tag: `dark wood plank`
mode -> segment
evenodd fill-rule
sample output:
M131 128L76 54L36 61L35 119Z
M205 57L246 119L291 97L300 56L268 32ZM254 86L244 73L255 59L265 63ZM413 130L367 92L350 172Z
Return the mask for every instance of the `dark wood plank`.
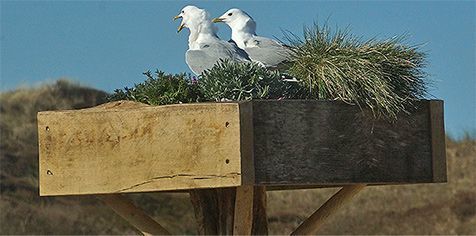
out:
M434 170L433 162L432 139L442 139L431 135L430 101L425 100L417 103L415 111L410 114L401 114L396 121L390 122L384 119L377 119L368 111L362 111L357 107L334 101L312 101L288 100L278 101L263 100L253 101L254 145L255 171L256 184L276 186L283 185L314 185L368 183L420 183L442 181L433 178ZM442 118L442 112L434 116ZM440 134L445 130L439 129ZM434 124L441 127L441 123Z
M447 182L446 149L445 141L444 120L444 110L442 101L430 101L430 113L431 137L432 141L431 145L433 158L432 157L433 171L433 180L436 182Z
M253 144L254 140L253 135L254 131L253 126L253 114L252 107L253 107L251 102L239 102L240 124L240 141L241 163L241 172L242 182L244 185L248 185L254 183L254 146Z

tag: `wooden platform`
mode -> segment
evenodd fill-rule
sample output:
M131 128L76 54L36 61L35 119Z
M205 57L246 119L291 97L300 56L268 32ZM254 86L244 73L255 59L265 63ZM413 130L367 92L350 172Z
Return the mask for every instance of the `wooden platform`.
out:
M51 111L38 113L39 146L40 154L40 196L162 191L259 185L276 189L338 186L361 183L376 184L432 183L446 181L445 140L443 121L443 102L438 100L426 100L419 102L416 110L409 115L403 114L394 122L374 118L369 111L362 111L357 107L334 101L286 100L255 100L250 102L228 103L207 103L153 106L127 101L114 102L88 109L69 111Z
M159 191L189 191L198 226L198 233L202 235L264 235L268 233L266 211L266 191L276 189L292 189L343 186L340 190L297 227L291 234L296 235L312 235L317 233L321 225L340 207L368 185L426 183L446 182L445 138L443 116L443 102L438 100L420 101L410 114L400 114L396 121L377 119L368 111L362 111L357 107L334 101L285 100L281 101L258 101L231 103L206 103L162 106L152 106L126 101L115 102L84 110L43 112L38 113L40 180L40 196L94 194L144 235L171 234L166 229L120 193Z

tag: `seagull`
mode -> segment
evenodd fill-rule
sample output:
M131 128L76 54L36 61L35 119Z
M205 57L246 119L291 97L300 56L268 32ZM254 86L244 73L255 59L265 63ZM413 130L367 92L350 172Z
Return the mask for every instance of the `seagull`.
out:
M290 60L291 50L286 46L272 39L256 35L256 23L251 16L250 16L245 12L239 9L234 8L229 10L219 17L212 20L215 23L220 22L224 22L231 28L232 32L231 41L235 42L239 48L243 49L248 55L251 60L269 69L277 69L286 62Z
M188 42L189 49L187 50L185 55L187 64L194 74L201 75L205 70L210 69L219 61L226 59L238 62L250 62L250 59L244 50L240 49L236 44L222 40L216 35L217 29L212 22L208 12L195 6L186 6L181 10L180 14L174 17L174 20L182 18L182 21L178 28L178 33L184 28L188 28L190 31Z

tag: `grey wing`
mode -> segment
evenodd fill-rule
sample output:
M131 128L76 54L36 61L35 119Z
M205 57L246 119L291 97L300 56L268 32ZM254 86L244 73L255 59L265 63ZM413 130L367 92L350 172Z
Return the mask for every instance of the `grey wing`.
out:
M277 67L281 64L286 62L290 60L291 56L291 50L284 45L281 44L274 40L268 38L256 36L253 39L252 45L250 45L244 49L249 56L253 61L257 61L263 64L264 66L274 68L272 67Z
M242 49L237 46L236 42L231 39L227 42L231 45L233 51L234 50L238 56L238 60L243 61L251 61L251 59L248 54L247 54L245 50Z
M188 50L186 53L186 62L187 64L194 74L199 75L204 71L204 70L212 68L213 66L219 59L212 57L202 50Z
M250 61L245 51L241 50L233 44L231 44L225 41L220 41L201 46L200 50L188 50L186 53L186 62L191 70L196 74L199 75L205 70L210 69L221 59L229 59L235 61Z

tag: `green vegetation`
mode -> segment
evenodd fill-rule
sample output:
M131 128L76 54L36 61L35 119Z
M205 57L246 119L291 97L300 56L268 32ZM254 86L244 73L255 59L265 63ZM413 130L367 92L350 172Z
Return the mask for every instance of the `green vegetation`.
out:
M72 197L38 197L38 154L36 113L43 110L74 109L89 107L104 102L105 93L94 89L82 87L63 80L56 83L36 88L25 88L0 94L0 234L135 234L134 230L111 210L90 196ZM476 234L476 182L476 140L468 136L461 140L447 139L448 176L450 180L445 184L435 184L396 186L375 186L367 188L347 205L343 207L337 215L324 225L320 234ZM268 217L271 234L288 234L330 195L335 192L336 188L322 189L268 192ZM192 206L186 193L145 193L127 195L174 234L196 234Z
M132 88L116 89L113 94L109 96L109 101L126 100L131 100L153 105L159 105L183 103L197 102L224 101L236 101L256 99L261 99L306 98L306 90L301 82L291 80L277 72L268 70L254 63L237 63L227 60L223 60L218 63L211 69L203 73L199 78L182 73L173 75L160 71L156 71L154 76L150 71L144 73L147 77L145 82L137 84Z
M198 83L204 99L211 101L234 100L269 99L282 99L286 98L290 99L305 98L306 96L304 87L302 83L297 81L293 81L278 72L268 70L257 64L253 63L235 63L228 61L221 61L211 69L204 72L201 77Z
M423 70L425 63L425 54L419 51L418 47L403 46L403 37L397 37L383 41L373 40L363 41L346 30L338 30L332 31L327 25L321 26L314 23L313 27L304 27L304 38L291 34L285 36L292 45L293 61L289 69L289 73L302 80L309 88L317 99L326 99L339 100L362 107L370 107L375 113L395 118L399 112L407 112L411 109L413 101L423 98L426 94L427 83L424 79L426 75Z
M116 89L113 94L108 99L112 101L123 100L131 100L153 105L159 105L196 102L199 101L199 94L198 87L195 80L191 78L184 73L174 75L165 73L161 71L156 71L154 76L150 71L143 73L147 78L145 82L137 84L132 88Z
M363 41L345 30L332 31L327 25L321 27L316 24L311 27L305 27L303 39L291 33L285 35L290 44L292 57L284 72L271 71L252 63L246 64L227 61L221 61L194 80L185 74L169 75L158 71L155 78L148 72L144 74L148 77L145 82L123 90L118 90L111 96L111 100L127 99L155 105L190 102L209 101L264 99L305 99L338 100L364 108L370 108L376 116L382 115L388 118L396 119L398 113L412 111L414 101L422 98L426 95L428 83L424 69L425 63L425 54L416 46L405 46L403 36L381 41L375 39ZM294 78L294 83L284 78Z

